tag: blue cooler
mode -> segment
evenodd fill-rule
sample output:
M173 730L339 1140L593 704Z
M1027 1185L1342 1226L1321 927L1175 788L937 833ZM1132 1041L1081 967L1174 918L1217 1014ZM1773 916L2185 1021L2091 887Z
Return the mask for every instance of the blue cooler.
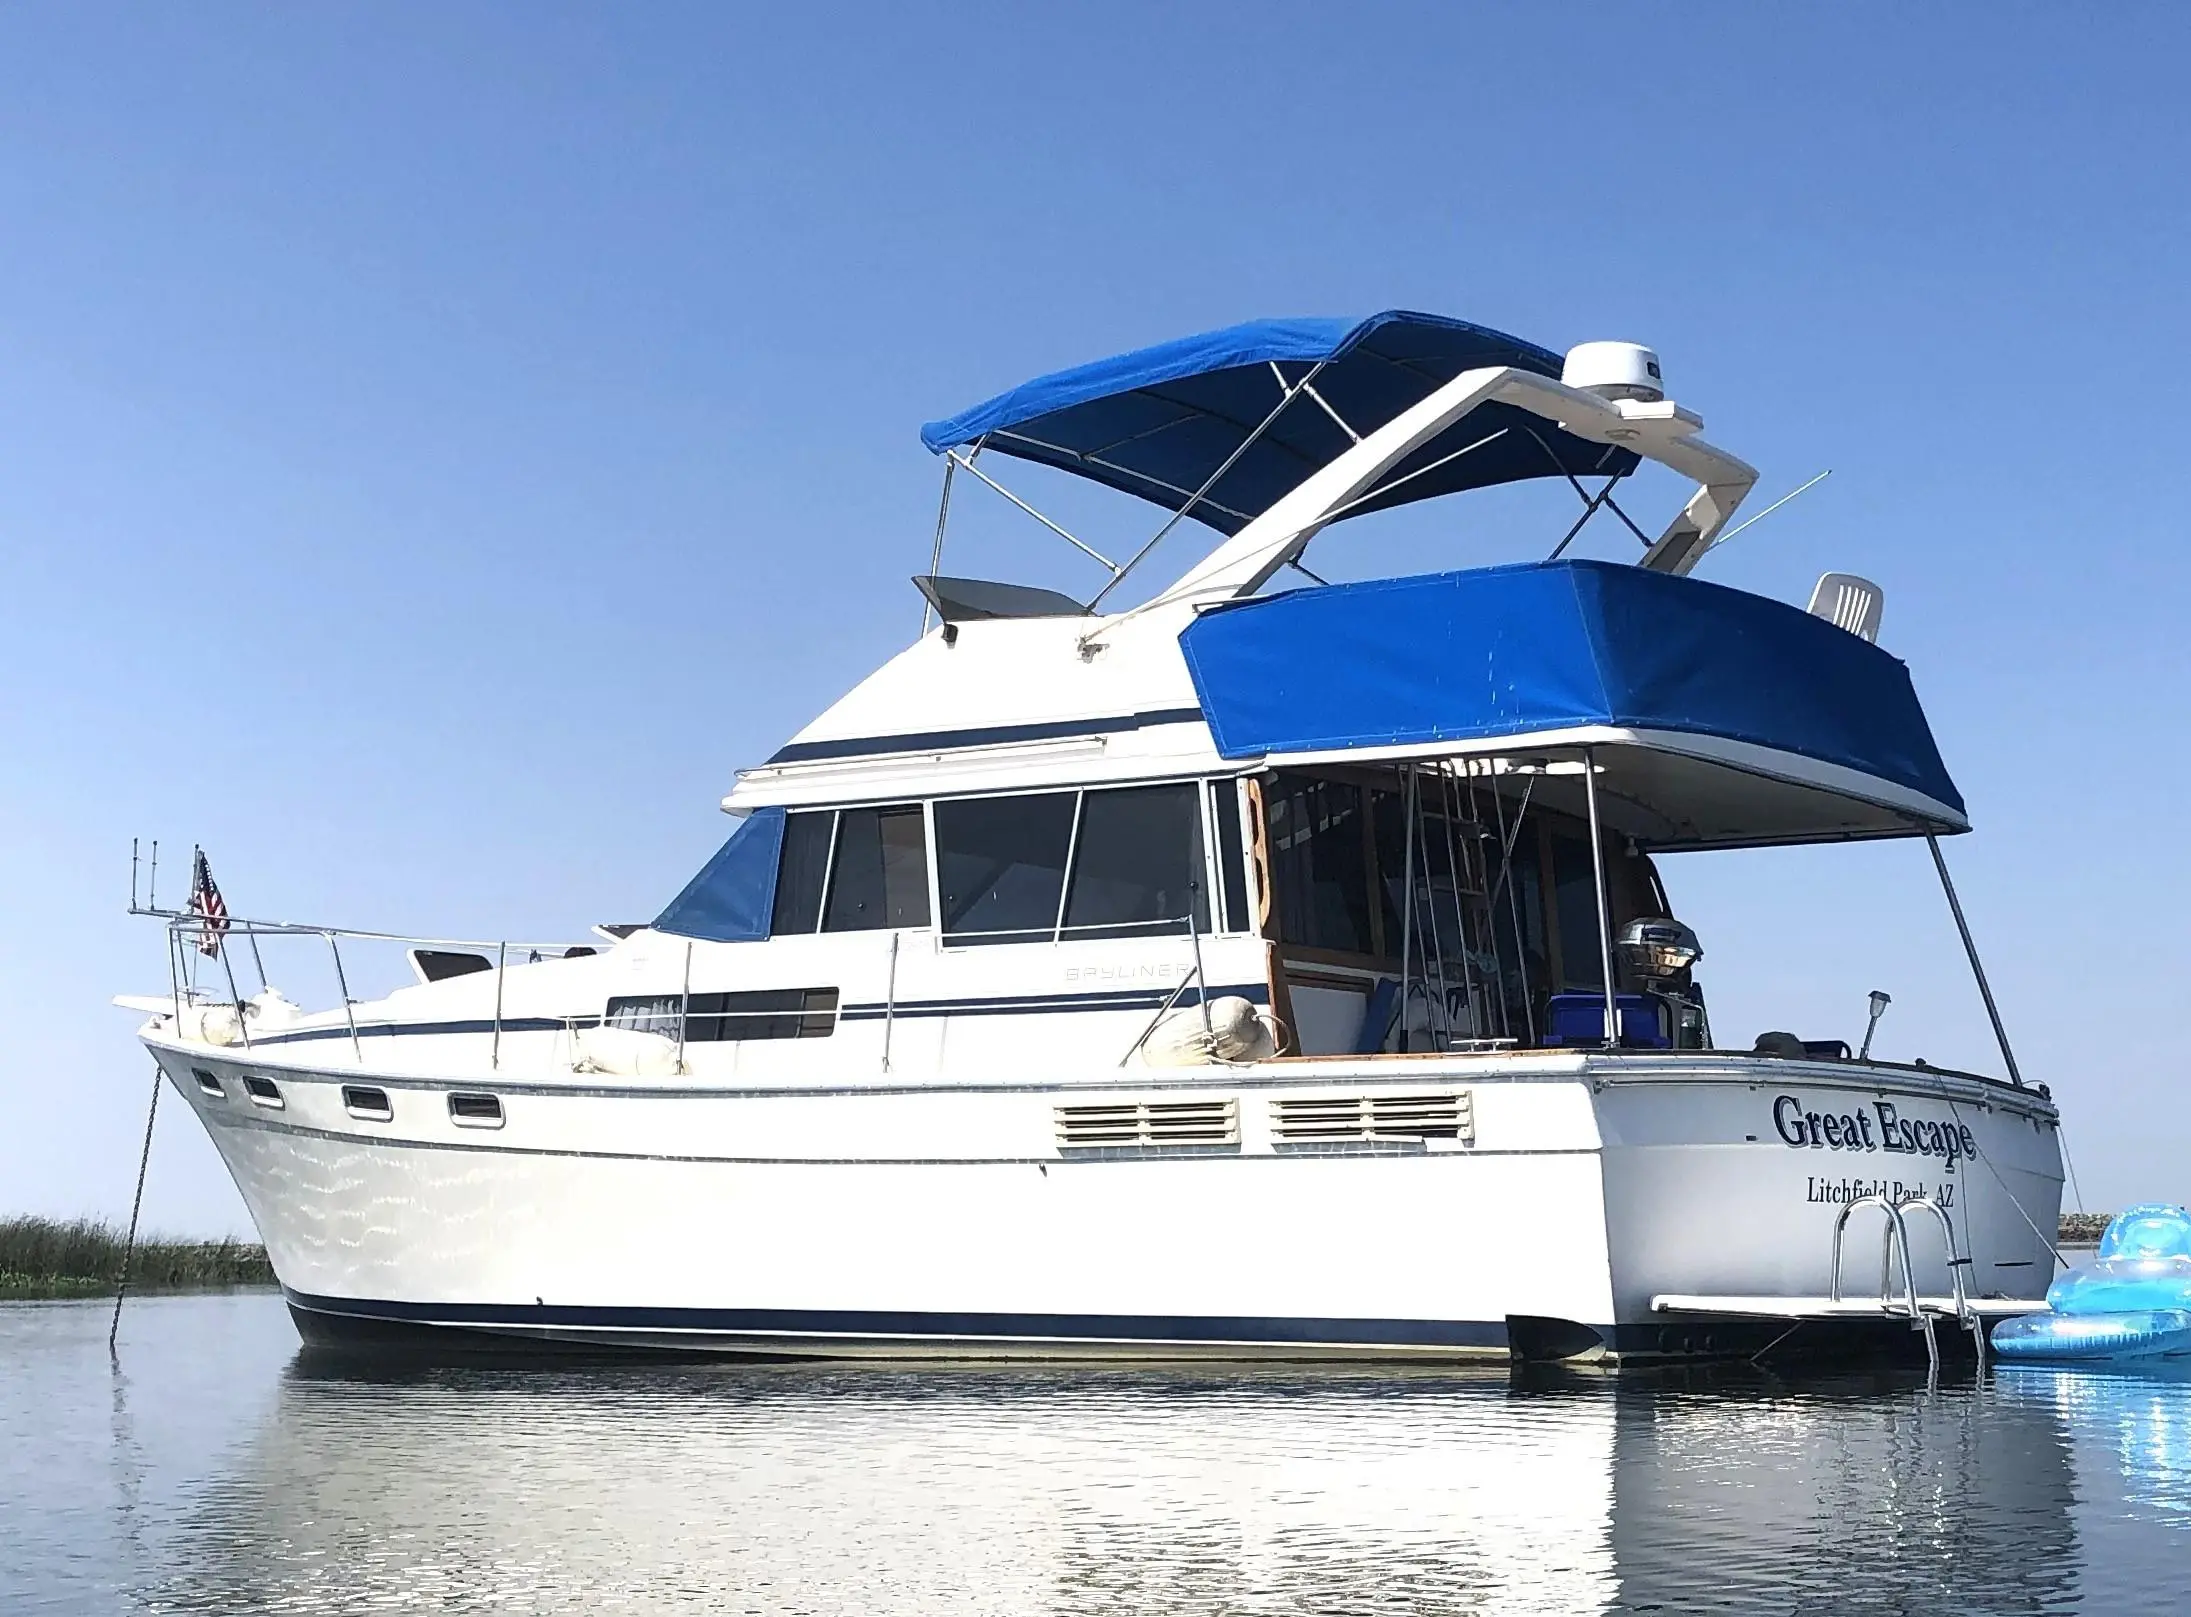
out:
M1597 992L1572 992L1553 995L1549 998L1545 1042L1549 1045L1602 1045L1604 1041L1604 996ZM1671 1008L1662 997L1647 994L1623 993L1616 995L1622 1047L1671 1050L1674 1046Z

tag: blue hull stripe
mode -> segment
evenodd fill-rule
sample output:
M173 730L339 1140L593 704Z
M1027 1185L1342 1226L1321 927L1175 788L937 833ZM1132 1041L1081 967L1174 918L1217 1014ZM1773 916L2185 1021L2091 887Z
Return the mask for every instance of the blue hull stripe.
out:
M495 1329L590 1329L821 1338L866 1337L938 1342L957 1340L1064 1340L1150 1343L1401 1346L1504 1349L1509 1341L1505 1322L1424 1320L986 1313L903 1311L614 1307L567 1305L423 1303L325 1297L284 1289L292 1306L313 1313L425 1325Z
M1170 988L1094 993L906 1001L889 1006L879 1001L844 1005L838 1014L843 1021L926 1018L944 1016L1013 1015L1153 1010L1167 1001ZM387 1024L359 1023L356 1031L360 1038L492 1034L496 1024L489 1018L432 1022ZM567 1018L505 1017L500 1024L503 1033L558 1032L566 1028L599 1026L599 1016ZM251 1047L351 1038L348 1026L255 1035ZM1211 997L1236 996L1261 1005L1269 999L1265 983L1220 985ZM1181 993L1178 1004L1185 1007L1201 1004L1200 991L1190 988Z
M1200 707L1186 707L1091 719L1056 721L894 735L883 735L787 744L766 760L770 765L813 760L923 752L984 745L1114 734L1163 725L1204 722Z

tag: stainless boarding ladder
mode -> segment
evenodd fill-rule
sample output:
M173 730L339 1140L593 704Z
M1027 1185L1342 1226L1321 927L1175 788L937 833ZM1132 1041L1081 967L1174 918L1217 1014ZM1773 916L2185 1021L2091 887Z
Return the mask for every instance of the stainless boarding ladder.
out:
M1953 1311L1959 1325L1971 1333L1979 1368L1985 1368L1986 1323L1969 1302L1964 1276L1971 1260L1957 1253L1953 1222L1943 1207L1927 1195L1908 1196L1898 1203L1876 1193L1851 1200L1837 1215L1832 1238L1830 1301L1842 1301L1842 1253L1846 1229L1851 1216L1863 1207L1877 1207L1885 1216L1881 1256L1880 1303L1883 1311L1891 1312L1898 1300L1913 1329L1921 1331L1925 1338L1931 1372L1937 1375L1940 1359L1932 1312L1926 1308L1916 1286L1905 1213L1912 1208L1927 1210L1939 1221L1946 1250ZM1904 1292L1899 1300L1891 1294L1895 1268L1899 1268Z

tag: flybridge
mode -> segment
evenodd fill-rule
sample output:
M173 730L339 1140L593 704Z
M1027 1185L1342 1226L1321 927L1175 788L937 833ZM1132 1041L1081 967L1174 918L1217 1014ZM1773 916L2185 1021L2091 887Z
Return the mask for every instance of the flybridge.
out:
M1474 757L1484 769L1512 767L1524 749L1573 767L1594 747L1606 823L1639 846L1690 848L1960 832L1968 824L1902 663L1875 646L1877 591L1851 578L1830 613L1794 607L1686 578L1757 480L1752 468L1703 439L1700 417L1666 398L1657 355L1634 343L1583 343L1564 355L1463 320L1394 311L1361 320L1259 320L1035 378L922 432L947 463L934 555L920 586L942 623L742 779L724 805L736 812L902 792L1009 789L1316 763L1413 767ZM1267 594L1265 584L1301 559L1318 533L1352 516L1449 493L1537 478L1569 484L1581 509L1541 563ZM940 575L954 477L963 470L1099 561L1112 576L1091 598ZM1007 460L1032 460L1164 506L1168 515L1136 553L1117 563L1039 512L994 475ZM1180 579L1124 612L1100 609L1157 542L1188 520L1223 538ZM1694 479L1695 494L1656 537L1637 526L1613 491L1647 457ZM1583 524L1602 514L1636 532L1637 565L1559 559ZM1582 811L1575 779L1545 782L1545 802Z
M1604 508L1630 521L1612 497L1615 485L1649 457L1697 481L1697 495L1654 543L1645 534L1647 568L1686 573L1757 480L1753 469L1698 437L1702 419L1665 398L1655 354L1632 344L1585 343L1566 356L1469 322L1394 310L1362 320L1266 320L1234 326L1039 377L922 431L925 444L949 460L931 576L939 572L952 477L965 469L1110 571L1111 579L1082 610L1094 611L1180 521L1192 519L1230 539L1158 599L1249 594L1299 555L1322 528L1351 516L1457 492L1541 477L1567 480L1584 505L1575 529ZM1165 506L1169 518L1130 559L1114 561L1039 512L979 464L984 453L1034 461ZM1079 605L1056 596L1027 615L1047 615Z

